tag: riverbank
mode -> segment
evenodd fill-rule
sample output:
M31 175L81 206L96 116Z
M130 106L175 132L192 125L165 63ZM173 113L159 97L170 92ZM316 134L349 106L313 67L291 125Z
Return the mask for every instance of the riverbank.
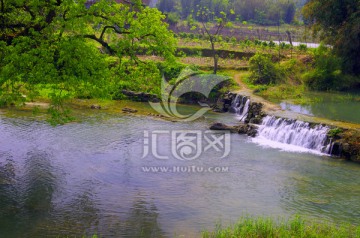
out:
M288 220L281 219L276 220L271 218L264 218L260 217L256 218L250 217L245 217L240 219L237 223L229 227L218 227L214 232L205 231L202 235L203 238L220 238L243 237L254 237L258 238L275 237L315 237L319 238L342 237L360 237L360 226L354 226L347 224L342 224L322 223L318 221L307 221L299 217L295 217Z

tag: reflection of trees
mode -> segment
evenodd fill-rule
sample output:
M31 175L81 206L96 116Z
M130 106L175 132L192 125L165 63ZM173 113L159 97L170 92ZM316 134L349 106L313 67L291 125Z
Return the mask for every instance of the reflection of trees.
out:
M71 237L83 237L84 235L87 237L91 237L95 234L98 234L97 229L99 225L99 211L96 207L96 203L94 201L92 193L93 186L87 183L84 190L76 194L72 194L71 200L65 204L60 204L53 212L51 217L37 228L37 231L33 233L36 237L40 237L45 235L48 236Z
M111 206L104 211L97 206L104 204L101 199L106 199L106 196L97 197L93 181L84 181L83 187L69 193L70 197L66 197L66 190L62 191L62 196L58 198L54 196L59 187L61 177L57 176L56 168L52 166L50 154L42 152L32 152L26 156L24 166L20 167L21 163L10 160L6 162L0 162L0 237L17 237L74 236L79 237L97 234L101 236L112 237L161 237L165 236L158 223L158 211L154 203L149 201L142 196L137 196L130 209L125 216L119 215L124 213Z
M50 163L50 156L43 152L36 152L32 153L29 153L25 161L24 174L18 181L16 178L14 162L10 160L4 165L0 165L1 182L0 189L0 206L1 210L0 215L0 233L10 236L18 236L31 228L41 219L43 219L48 215L51 208L51 204L53 193L55 189L55 178L52 173L52 169Z
M9 232L13 230L13 224L14 220L13 217L19 210L17 198L17 191L14 185L15 173L13 161L9 159L4 162L0 164L0 235L8 236ZM1 158L6 155L0 154Z
M113 236L118 237L139 237L143 238L164 237L165 235L159 225L158 220L158 211L154 203L145 201L142 197L137 200L135 200L131 208L125 221L120 222L110 228L107 232Z
M41 152L39 153L35 153L29 154L29 156L25 163L25 174L21 180L22 186L24 210L32 214L32 218L45 215L48 214L51 208L51 203L54 191L55 191L55 178L53 174L53 169L50 163L50 157L47 153Z

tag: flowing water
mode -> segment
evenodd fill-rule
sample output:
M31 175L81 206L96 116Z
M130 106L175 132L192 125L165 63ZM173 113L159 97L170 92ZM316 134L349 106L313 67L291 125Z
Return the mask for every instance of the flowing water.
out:
M171 237L175 236L194 237L199 236L204 229L213 230L217 224L229 225L244 215L263 215L288 217L295 214L336 222L349 222L360 226L360 165L309 153L303 153L300 149L295 153L262 146L252 142L248 137L236 134L231 135L231 148L230 155L222 159L210 150L202 154L198 159L191 161L181 161L171 156L166 160L156 159L153 155L143 158L144 131L165 130L206 130L213 121L222 119L225 115L213 116L194 122L170 122L120 115L110 115L100 112L79 123L73 123L56 127L52 127L45 123L25 118L12 118L0 116L0 237L42 237L77 236L98 234L102 237ZM162 172L144 172L144 166L179 167L197 166L229 168L218 173ZM166 154L172 145L172 140L162 134L159 153Z
M253 139L253 141L260 144L282 149L294 151L310 152L319 154L324 153L330 153L329 149L330 141L327 141L327 133L330 128L326 126L318 125L312 125L309 123L297 120L286 119L282 118L277 118L273 116L266 116L263 120L261 125L258 131L259 135Z
M239 94L237 94L231 105L230 110L231 113L235 113L238 119L243 122L246 118L249 111L250 102L251 102L249 98L247 96L243 96Z

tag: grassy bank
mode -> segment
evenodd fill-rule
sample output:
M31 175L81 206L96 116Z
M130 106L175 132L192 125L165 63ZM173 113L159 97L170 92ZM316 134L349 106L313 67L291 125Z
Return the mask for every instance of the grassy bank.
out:
M257 218L245 217L240 219L235 225L226 228L218 227L214 232L207 231L203 232L202 237L206 238L215 237L221 238L232 237L252 237L256 238L269 237L304 237L308 238L312 237L316 238L335 237L360 237L360 226L355 226L348 224L343 224L339 225L328 223L323 223L316 221L307 221L297 216L288 220L277 220L269 218Z

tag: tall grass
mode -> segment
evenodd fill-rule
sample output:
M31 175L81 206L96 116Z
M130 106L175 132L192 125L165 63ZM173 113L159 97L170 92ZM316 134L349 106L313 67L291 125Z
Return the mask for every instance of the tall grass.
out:
M347 224L338 225L329 223L323 223L315 221L307 221L298 216L297 216L287 220L283 220L268 218L261 218L243 217L233 226L225 228L219 226L212 232L207 231L203 232L202 237L207 238L233 238L237 237L254 238L276 237L283 238L281 237L319 238L332 237L330 238L345 237L356 238L360 237L360 227Z

